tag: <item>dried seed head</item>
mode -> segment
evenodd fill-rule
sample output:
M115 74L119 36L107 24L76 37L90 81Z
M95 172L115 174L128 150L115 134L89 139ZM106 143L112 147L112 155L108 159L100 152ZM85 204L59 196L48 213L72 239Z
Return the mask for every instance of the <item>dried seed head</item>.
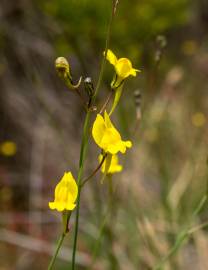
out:
M142 97L141 93L139 89L138 89L134 91L134 98L136 110L137 119L139 119L137 120L141 119L141 101Z
M134 91L134 95L135 103L136 106L140 106L141 104L141 94L140 89L139 91L138 89Z

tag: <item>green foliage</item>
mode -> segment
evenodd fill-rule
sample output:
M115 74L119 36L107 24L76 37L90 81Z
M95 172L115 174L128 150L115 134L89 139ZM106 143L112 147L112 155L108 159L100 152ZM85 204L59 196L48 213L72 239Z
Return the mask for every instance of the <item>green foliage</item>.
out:
M153 38L158 34L165 33L185 24L188 20L190 11L188 7L190 7L190 0L174 0L170 1L164 0L141 0L135 1L122 1L122 4L118 5L118 14L114 25L112 42L116 48L124 53L127 51L129 56L138 58L141 54L142 46L145 46L145 42ZM86 51L90 49L94 51L98 50L101 47L103 47L106 30L107 18L109 17L111 1L82 0L78 1L57 0L53 1L48 0L40 3L44 11L49 15L58 19L61 27L64 31L68 39L74 47L82 39L82 50Z

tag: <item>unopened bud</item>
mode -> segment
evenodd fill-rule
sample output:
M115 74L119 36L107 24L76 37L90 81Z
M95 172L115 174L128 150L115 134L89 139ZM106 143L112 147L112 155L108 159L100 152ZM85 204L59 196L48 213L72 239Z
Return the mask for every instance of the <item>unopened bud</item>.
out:
M94 93L94 87L92 81L93 80L89 77L86 77L84 81L85 87L85 89L89 97L92 97Z
M57 71L59 75L60 76L65 78L66 76L70 76L70 69L69 64L66 58L62 57L58 57L55 61L55 66Z
M70 66L66 58L62 57L58 57L55 61L55 67L59 76L64 80L66 84L69 89L73 90L79 87L81 83L82 78L81 76L77 84L73 84L70 68Z

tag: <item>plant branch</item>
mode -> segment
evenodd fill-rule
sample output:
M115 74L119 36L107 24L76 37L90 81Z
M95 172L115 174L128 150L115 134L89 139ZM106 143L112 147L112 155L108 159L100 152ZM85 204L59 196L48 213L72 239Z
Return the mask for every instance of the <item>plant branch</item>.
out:
M62 245L64 239L66 235L66 234L67 233L63 232L60 237L58 241L58 242L55 253L52 258L48 267L48 270L52 270L56 259L59 251Z
M108 94L107 98L99 112L99 114L102 114L106 108L111 99L111 98L113 94L114 93L112 89L111 90L109 94Z
M79 217L80 203L81 187L80 185L83 172L85 158L86 156L88 141L89 134L89 129L90 117L91 113L92 112L88 111L85 118L83 133L82 138L82 142L80 152L80 154L79 169L77 181L78 187L77 207L76 209L75 228L74 239L72 257L72 270L76 269L75 268L76 253L77 245L77 241L79 222Z
M96 168L88 177L83 180L81 184L81 188L96 174L99 170L103 164L107 155L106 153L105 155L103 155L101 162L99 164Z

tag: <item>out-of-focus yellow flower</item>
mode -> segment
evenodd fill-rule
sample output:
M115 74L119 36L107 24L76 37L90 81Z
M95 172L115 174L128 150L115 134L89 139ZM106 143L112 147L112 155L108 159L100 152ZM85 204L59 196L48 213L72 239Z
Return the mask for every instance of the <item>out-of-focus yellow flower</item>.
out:
M136 76L136 73L140 71L140 70L133 68L132 65L131 61L127 58L123 58L117 59L117 58L111 50L108 50L107 53L106 59L114 66L116 73L119 78L124 79L130 76L130 75L135 76Z
M106 170L105 172L106 164L106 159L103 163L101 168L101 172L104 173L108 174L112 174L122 171L123 167L123 166L119 164L118 156L115 154L116 155L112 155L111 162L109 167L106 173ZM101 162L103 157L102 153L100 156L99 154L99 162Z
M78 188L76 182L71 173L72 172L65 172L65 174L57 185L55 189L55 198L54 202L49 202L49 208L53 210L56 209L57 211L72 210L74 209L76 205L75 202L77 198L78 190Z
M206 121L205 115L201 112L196 112L196 113L192 115L192 124L196 127L201 127L205 125Z
M1 151L2 155L7 156L13 156L15 155L17 151L17 147L15 143L12 141L5 141L1 144L0 145L0 153Z
M113 155L119 152L124 153L126 152L126 148L130 148L132 145L131 141L123 141L119 133L113 125L106 111L105 110L104 117L100 114L98 114L93 125L92 132L93 137L95 141L100 148L104 150L105 153L109 153Z

